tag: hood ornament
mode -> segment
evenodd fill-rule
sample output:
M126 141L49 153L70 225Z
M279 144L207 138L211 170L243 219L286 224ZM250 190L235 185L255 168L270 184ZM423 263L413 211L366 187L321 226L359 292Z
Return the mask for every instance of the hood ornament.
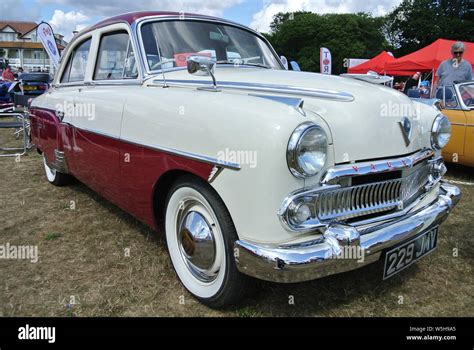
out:
M403 117L401 121L399 123L401 127L405 142L407 146L411 143L412 133L412 124L411 120L407 117Z

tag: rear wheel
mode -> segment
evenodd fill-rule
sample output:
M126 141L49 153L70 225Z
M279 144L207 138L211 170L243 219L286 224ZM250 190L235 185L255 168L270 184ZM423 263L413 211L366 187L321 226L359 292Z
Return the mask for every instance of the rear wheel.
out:
M46 175L48 182L56 186L63 186L67 185L72 182L72 177L69 175L61 173L54 169L49 166L45 156L43 152L43 162Z
M179 278L188 291L203 303L211 307L220 307L235 303L240 299L250 278L241 274L236 268L233 253L233 244L238 239L234 225L224 204L220 198L209 185L193 177L184 177L172 187L166 202L165 227L167 244L172 263Z

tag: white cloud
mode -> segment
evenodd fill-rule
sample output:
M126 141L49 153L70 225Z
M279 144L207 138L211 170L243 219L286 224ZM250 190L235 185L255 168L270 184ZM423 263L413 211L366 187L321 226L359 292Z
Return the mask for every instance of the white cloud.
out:
M271 23L275 14L282 12L310 11L322 14L325 13L346 13L367 12L371 13L375 16L379 16L384 15L391 11L394 7L400 4L402 0L366 0L362 1L358 0L265 0L262 10L254 14L250 27L261 32L269 32Z
M72 11L66 13L61 10L55 10L51 19L48 21L52 26L55 32L64 35L66 41L70 40L73 35L72 32L76 30L80 31L82 29L89 25L90 17L87 16L80 12Z
M72 7L88 16L110 16L133 11L145 11L156 10L181 12L179 11L198 13L213 16L221 16L224 10L235 5L243 2L243 0L152 0L137 0L133 1L127 0L38 0L43 3L53 3L58 6L65 5Z

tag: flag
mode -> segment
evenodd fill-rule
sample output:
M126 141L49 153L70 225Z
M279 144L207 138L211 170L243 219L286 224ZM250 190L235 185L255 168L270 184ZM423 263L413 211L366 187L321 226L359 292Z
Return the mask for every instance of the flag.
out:
M324 47L320 49L320 72L324 74L328 74L330 75L332 71L332 60L331 53L328 49Z
M56 68L60 67L59 66L60 58L59 50L56 43L53 30L49 24L41 21L37 28L37 36L40 40L49 56L51 61Z

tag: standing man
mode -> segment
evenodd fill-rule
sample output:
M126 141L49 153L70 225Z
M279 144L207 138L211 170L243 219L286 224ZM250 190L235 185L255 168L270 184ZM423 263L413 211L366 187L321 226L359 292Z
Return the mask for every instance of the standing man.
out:
M459 42L454 43L451 49L452 57L454 58L443 61L440 65L436 74L438 78L438 87L447 86L452 86L455 81L467 81L472 80L472 67L471 63L463 59L463 55L465 50L465 47L463 43L458 41Z

